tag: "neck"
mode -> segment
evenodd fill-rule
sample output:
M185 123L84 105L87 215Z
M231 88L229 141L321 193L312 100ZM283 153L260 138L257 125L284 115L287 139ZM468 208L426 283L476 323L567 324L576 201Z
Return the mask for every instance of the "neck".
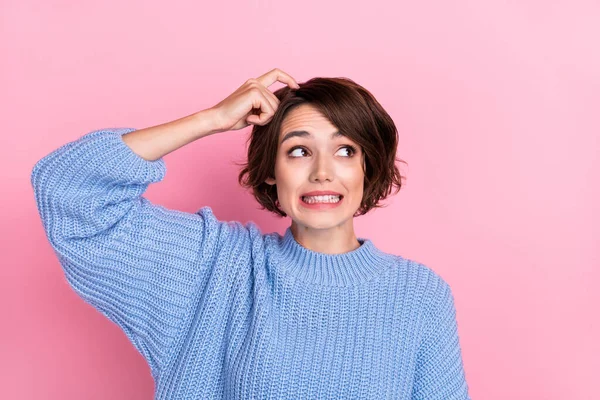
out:
M361 243L357 240L351 219L348 223L324 229L313 228L298 224L293 220L290 229L296 241L305 248L316 252L328 254L338 254L350 252L360 247Z
M289 226L282 237L277 233L267 235L267 246L269 247L270 261L269 265L273 267L272 272L278 277L288 276L298 281L321 286L329 286L346 287L365 283L387 271L394 262L396 258L378 249L370 239L357 237L359 246L351 251L335 253L326 253L312 250L306 248L296 240Z

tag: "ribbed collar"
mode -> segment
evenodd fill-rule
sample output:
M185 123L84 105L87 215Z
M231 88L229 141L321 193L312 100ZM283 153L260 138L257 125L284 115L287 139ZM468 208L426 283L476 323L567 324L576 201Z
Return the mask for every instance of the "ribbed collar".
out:
M308 283L327 286L353 286L368 281L381 274L393 263L393 256L378 249L369 238L356 237L361 246L349 252L338 254L330 254L313 251L306 248L297 242L289 226L283 236L276 234L275 239L276 266L277 271L291 276L298 280Z

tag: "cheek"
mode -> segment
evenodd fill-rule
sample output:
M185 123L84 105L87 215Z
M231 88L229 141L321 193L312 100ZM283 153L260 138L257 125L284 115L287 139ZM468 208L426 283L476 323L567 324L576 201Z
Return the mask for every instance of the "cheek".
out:
M300 185L299 178L299 173L288 166L287 166L282 163L276 169L278 198L280 199L280 203L282 202L286 204L293 200L298 187Z
M364 173L360 165L355 165L350 168L348 168L340 175L340 179L343 179L347 186L355 188L362 186L364 182Z

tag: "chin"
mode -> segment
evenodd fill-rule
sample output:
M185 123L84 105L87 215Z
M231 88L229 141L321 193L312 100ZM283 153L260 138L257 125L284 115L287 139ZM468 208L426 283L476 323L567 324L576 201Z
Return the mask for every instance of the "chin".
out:
M293 219L296 225L304 227L310 229L321 230L335 228L340 226L347 222L348 218L341 219L337 218L328 218L325 216L314 216L309 218ZM349 219L353 218L351 217Z

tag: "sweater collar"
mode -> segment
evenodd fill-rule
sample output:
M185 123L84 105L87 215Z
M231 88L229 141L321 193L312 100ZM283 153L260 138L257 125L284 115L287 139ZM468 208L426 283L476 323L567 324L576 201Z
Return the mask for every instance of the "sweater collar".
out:
M368 238L356 237L361 246L349 252L338 254L330 254L313 251L304 247L296 241L289 226L283 236L277 234L275 246L277 270L298 280L308 283L326 286L353 286L370 280L384 272L392 264L393 256L382 251Z

